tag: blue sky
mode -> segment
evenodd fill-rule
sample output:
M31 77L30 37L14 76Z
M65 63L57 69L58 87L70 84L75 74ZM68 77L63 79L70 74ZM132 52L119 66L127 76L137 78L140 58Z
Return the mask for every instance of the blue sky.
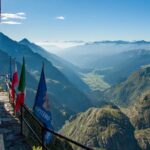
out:
M81 40L85 41L108 40L140 40L142 39L150 41L150 0L2 0L3 24L0 25L0 31L1 31L16 40L19 40L25 37L35 42L46 42L75 41Z

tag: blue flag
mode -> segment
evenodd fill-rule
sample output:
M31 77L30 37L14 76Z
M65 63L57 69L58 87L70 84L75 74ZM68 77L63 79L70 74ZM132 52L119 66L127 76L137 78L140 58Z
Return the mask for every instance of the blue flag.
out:
M53 130L53 127L51 123L52 122L52 118L49 106L49 102L48 97L46 84L44 71L44 67L43 66L40 79L37 92L34 105L33 109L35 114L38 118L44 125L47 128ZM52 134L49 132L45 131L44 136L45 144L49 144L51 142L52 138Z

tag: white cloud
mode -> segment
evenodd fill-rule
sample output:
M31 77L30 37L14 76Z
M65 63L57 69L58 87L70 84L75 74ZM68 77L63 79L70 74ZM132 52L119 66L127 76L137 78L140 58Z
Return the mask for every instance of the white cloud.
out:
M10 21L2 21L1 24L16 25L20 25L21 23L22 22Z
M84 45L86 42L83 41L78 43L77 41L73 42L75 41L43 41L39 42L36 42L37 45L39 45L44 48L48 51L55 54L59 54L59 52L64 50L66 48L74 47L75 46Z
M20 13L3 13L1 14L2 20L16 19L21 20L25 20L26 18L26 14L22 12L18 12Z
M61 21L65 20L65 17L63 16L58 16L54 19L59 20L63 20Z
M1 24L13 25L17 25L22 24L22 21L26 19L26 13L22 12L17 12L19 13L2 13L1 16L1 21L2 19Z
M80 45L83 45L87 42L81 41L77 41L79 40L75 41L47 41L37 42L37 44L46 48L46 47L50 47L50 48L54 46L55 47L63 49L63 48L67 48Z
M23 12L20 12L15 14L25 16L27 14Z

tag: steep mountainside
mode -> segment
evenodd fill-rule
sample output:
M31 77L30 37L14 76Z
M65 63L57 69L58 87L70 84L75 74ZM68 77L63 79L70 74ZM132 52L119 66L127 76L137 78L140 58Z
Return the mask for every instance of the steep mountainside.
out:
M99 99L103 100L110 101L122 106L127 106L136 102L136 100L140 98L141 94L150 89L150 67L148 66L144 66L146 67L142 67L138 72L136 72L129 76L129 78L125 81L110 88L109 90L105 91L104 96L103 96Z
M146 128L148 129L136 130L135 132L135 136L142 150L149 150L150 148L150 128Z
M106 106L102 108L92 108L85 112L77 115L73 118L62 128L62 132L67 136L76 140L82 143L91 147L93 147L98 150L102 149L109 150L136 150L140 149L134 136L134 129L129 120L128 117L121 112L120 109L115 106Z
M131 121L135 128L141 130L139 129L143 129L150 128L150 90L147 91L141 94L141 98L140 96L139 101L137 101L134 105L129 107L127 110L128 111L127 113L130 118Z
M29 81L31 85L35 84L35 86L28 86L34 91L37 87L37 83L32 83L35 79L39 81L39 77L41 70L41 65L44 60L45 64L45 71L47 82L48 89L50 96L50 101L58 104L56 109L59 111L56 111L62 114L68 118L72 113L70 114L65 110L67 109L71 111L69 112L77 112L85 110L89 107L91 106L91 104L88 98L72 84L69 81L61 72L48 61L43 57L36 53L32 52L32 50L28 47L18 43L5 36L4 34L0 33L0 49L7 53L11 56L16 58L18 62L22 63L22 57L25 56L26 64L26 68L29 73L34 77L34 80L27 80L27 84ZM59 124L60 126L60 123L64 122L64 118L62 122L60 116L59 118L55 118ZM28 103L33 104L34 96L32 98L32 102L27 99ZM58 106L60 106L65 109L60 109L60 107Z
M88 92L89 91L89 87L81 80L78 74L78 68L73 65L70 63L55 55L51 53L50 53L41 47L35 44L30 42L29 40L25 39L24 39L19 42L19 43L29 47L32 51L39 54L51 62L52 62L52 64L68 78L70 82L76 86L81 90L85 92Z
M124 109L122 109L125 114L129 117L132 124L135 128L135 136L139 144L142 149L143 150L149 150L150 148L150 90L148 90L141 94L141 95L137 100L133 106L129 106L128 108Z
M56 129L61 127L64 123L70 116L70 115L75 113L68 108L63 106L59 103L56 101L51 101L51 109L53 118L53 122L55 126ZM32 75L27 71L26 70L26 75L27 81L33 81L25 83L27 84L26 93L27 93L25 102L28 106L32 108L32 106L34 102L36 90L38 82L33 75ZM6 53L0 50L0 58L1 56L0 63L0 74L8 74L9 66L9 62L10 56ZM4 79L1 79L0 81L3 86L3 90L4 88L5 90L6 86L4 82ZM18 61L17 64L19 74L20 74L21 66L21 65ZM12 66L14 67L14 63Z

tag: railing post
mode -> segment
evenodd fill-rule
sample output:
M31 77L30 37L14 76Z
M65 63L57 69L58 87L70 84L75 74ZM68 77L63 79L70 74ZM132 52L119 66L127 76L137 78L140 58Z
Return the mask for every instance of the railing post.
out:
M23 134L23 106L21 104L21 120L20 118L21 122L21 134Z
M42 126L42 150L44 150L44 134L45 136L44 132L44 128Z

